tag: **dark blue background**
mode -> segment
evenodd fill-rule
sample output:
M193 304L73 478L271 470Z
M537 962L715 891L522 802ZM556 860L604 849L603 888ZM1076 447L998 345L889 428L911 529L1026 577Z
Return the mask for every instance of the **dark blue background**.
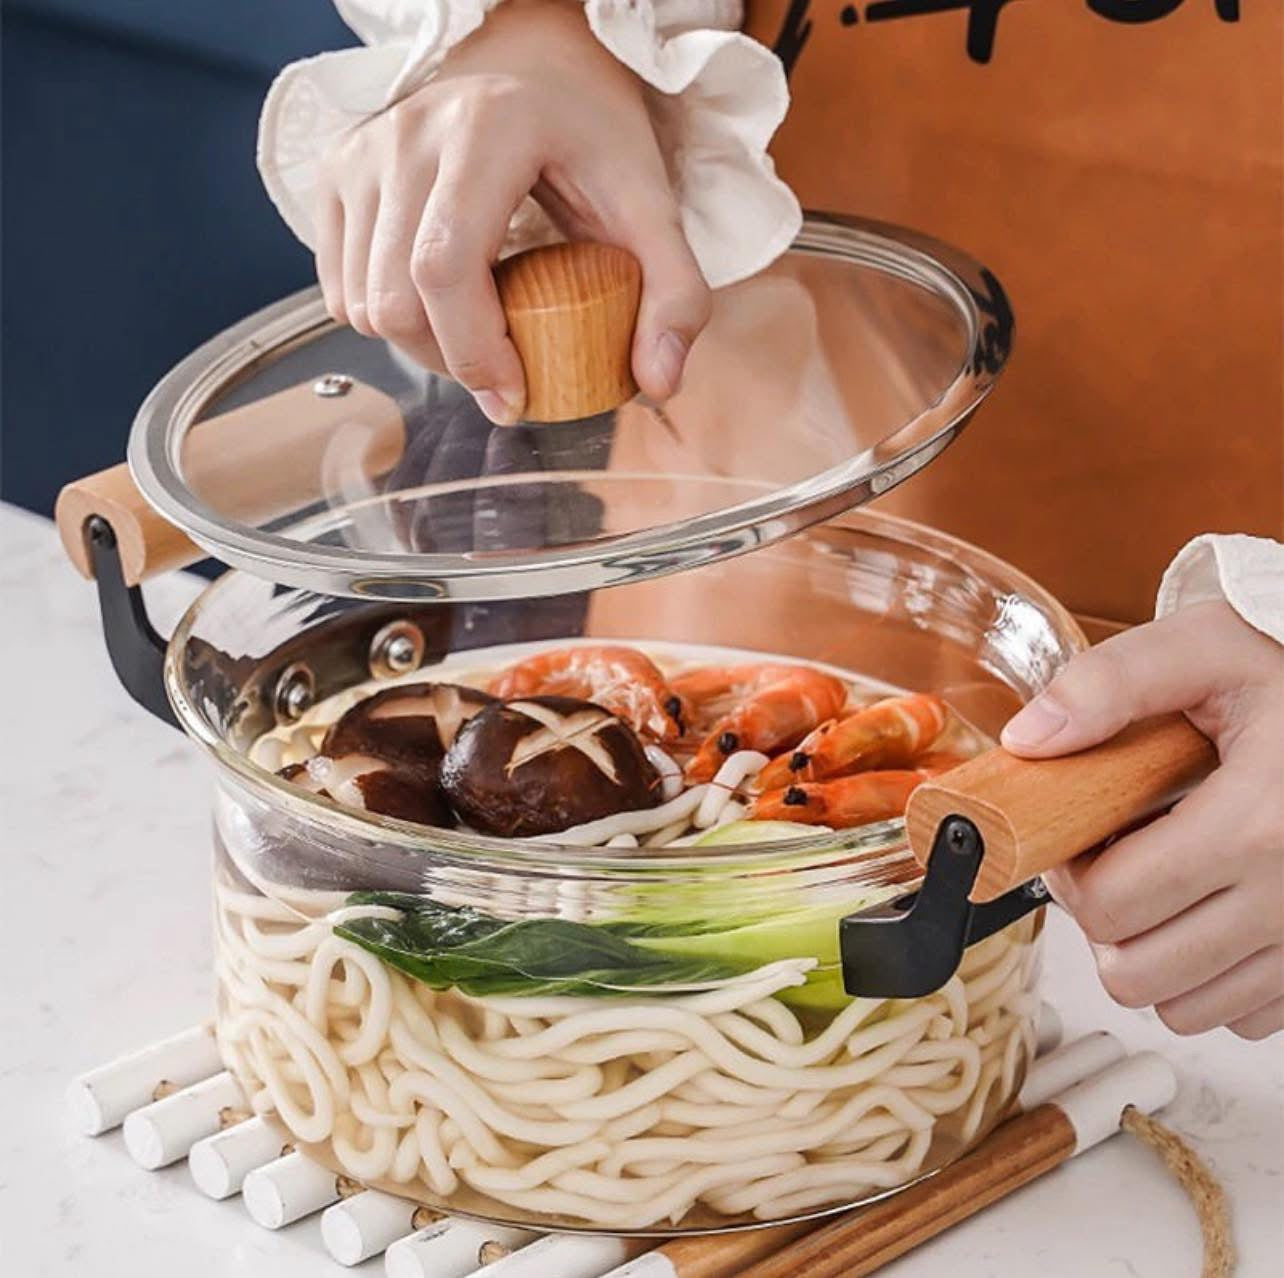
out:
M3 11L3 311L0 392L0 497L48 514L61 483L121 460L132 416L149 389L170 366L209 336L250 311L313 280L310 255L281 223L260 185L253 160L258 110L275 71L295 57L356 42L327 0L6 0Z

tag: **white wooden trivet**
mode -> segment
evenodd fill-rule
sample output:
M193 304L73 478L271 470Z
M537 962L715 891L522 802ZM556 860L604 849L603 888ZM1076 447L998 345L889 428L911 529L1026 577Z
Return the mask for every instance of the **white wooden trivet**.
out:
M186 1158L196 1189L213 1200L240 1196L251 1219L267 1229L282 1229L319 1212L323 1245L335 1262L351 1267L383 1252L386 1278L468 1278L484 1269L487 1278L602 1278L637 1252L627 1240L583 1234L549 1235L434 1214L418 1203L356 1185L282 1144L279 1131L261 1117L251 1117L242 1088L223 1067L210 1025L200 1025L86 1073L74 1081L68 1097L75 1121L86 1135L95 1136L122 1125L127 1150L142 1169L157 1170ZM1018 1104L1027 1109L1122 1058L1125 1050L1115 1037L1100 1031L1059 1047L1063 1027L1054 1009L1044 1003L1038 1021L1038 1058L1028 1073Z

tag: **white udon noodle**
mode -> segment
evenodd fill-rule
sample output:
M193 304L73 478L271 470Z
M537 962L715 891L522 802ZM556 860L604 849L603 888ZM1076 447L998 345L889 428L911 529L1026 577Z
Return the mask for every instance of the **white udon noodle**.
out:
M934 1134L947 1115L952 1137L969 1142L1011 1095L1034 1043L1034 921L1027 918L969 949L957 974L938 993L915 1001L854 1000L809 1038L795 1013L773 995L802 981L815 960L777 962L705 992L644 997L469 997L456 990L434 991L332 933L342 919L397 912L364 905L301 918L299 892L288 903L218 883L216 914L220 1049L260 1114L276 1114L300 1142L326 1146L346 1174L446 1205L466 1186L521 1218L560 1218L616 1231L677 1224L698 1205L719 1216L776 1219L899 1186L926 1169ZM322 911L335 899L317 894Z

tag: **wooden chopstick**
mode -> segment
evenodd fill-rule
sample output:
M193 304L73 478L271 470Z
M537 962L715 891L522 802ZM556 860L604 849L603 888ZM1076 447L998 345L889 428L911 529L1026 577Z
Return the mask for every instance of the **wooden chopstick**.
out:
M1176 1092L1176 1077L1170 1064L1154 1052L1143 1052L1112 1065L1044 1103L1006 1121L974 1152L908 1189L811 1232L737 1274L737 1278L861 1278L1115 1133L1127 1107L1150 1113L1168 1103Z
M622 1272L642 1278L859 1278L1069 1158L1075 1151L1075 1130L1060 1109L1049 1103L1003 1123L977 1151L923 1182L862 1210L846 1214L818 1228L810 1220L786 1226L670 1240Z
M795 1224L738 1231L733 1233L673 1239L648 1254L642 1276L650 1269L660 1278L669 1278L670 1274L683 1278L734 1278L756 1262L773 1255L814 1228L814 1222L806 1221Z
M1116 1132L1126 1106L1149 1112L1169 1102L1177 1084L1170 1064L1154 1053L1145 1052L1111 1063L1059 1093L1051 1102L1039 1104L1001 1124L975 1151L923 1181L873 1205L842 1215L820 1228L809 1222L720 1235L675 1239L624 1266L614 1278L861 1278Z
M1046 1104L1002 1124L978 1150L907 1190L820 1228L739 1273L739 1278L861 1278L1070 1158L1076 1150L1076 1133L1067 1116L1053 1104Z

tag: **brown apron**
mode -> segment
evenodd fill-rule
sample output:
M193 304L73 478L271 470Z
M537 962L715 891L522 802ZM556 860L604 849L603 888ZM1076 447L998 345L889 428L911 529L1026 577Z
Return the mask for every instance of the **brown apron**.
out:
M1279 538L1284 527L1284 422L1280 381L1284 343L1284 97L1281 70L1284 6L1269 0L749 0L748 32L778 50L789 68L794 104L772 151L806 207L856 213L913 226L966 249L998 274L1013 302L1018 324L1014 359L997 391L950 453L879 504L977 543L1024 568L1080 612L1128 622L1148 617L1163 566L1186 540L1201 531L1240 531Z

